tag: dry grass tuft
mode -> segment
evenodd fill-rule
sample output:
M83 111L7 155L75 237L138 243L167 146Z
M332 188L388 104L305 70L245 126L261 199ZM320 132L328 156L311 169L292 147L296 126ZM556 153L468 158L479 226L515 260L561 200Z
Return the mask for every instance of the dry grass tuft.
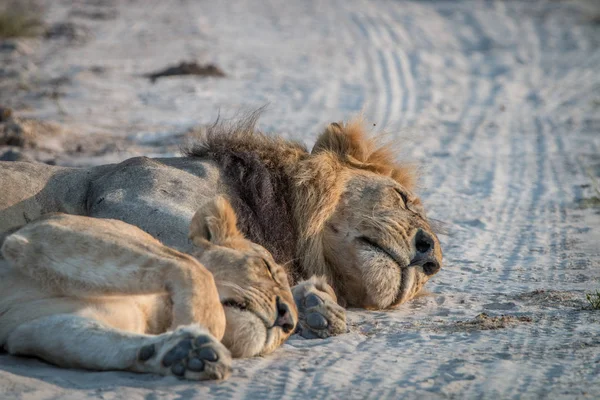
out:
M593 310L600 310L600 290L598 290L594 293L586 293L586 298L590 305Z
M29 37L36 36L42 33L43 26L40 8L33 3L28 1L20 2L10 2L0 9L0 38Z

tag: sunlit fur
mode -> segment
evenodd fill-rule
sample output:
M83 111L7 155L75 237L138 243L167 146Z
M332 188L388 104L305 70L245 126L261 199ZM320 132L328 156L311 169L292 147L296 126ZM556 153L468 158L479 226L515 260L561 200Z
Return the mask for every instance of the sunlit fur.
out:
M400 304L414 297L430 277L418 266L408 266L415 254L415 235L419 228L433 236L435 248L434 255L441 267L442 259L440 244L427 219L420 200L413 191L417 182L413 165L396 162L394 146L384 146L368 134L361 120L330 124L318 138L310 154L301 144L262 134L255 129L257 112L233 124L216 124L187 150L188 156L214 160L225 175L227 185L233 188L236 195L232 204L242 222L241 229L248 237L264 246L273 253L277 261L285 265L293 285L314 275L325 276L333 287L341 304L380 309ZM399 256L394 261L384 253L364 244L361 237L369 237ZM273 216L277 216L277 223L272 223ZM254 188L269 188L254 192ZM286 236L285 244L279 240Z
M325 277L335 290L339 303L368 308L386 308L409 300L442 265L441 248L415 192L415 173L410 164L396 161L398 141L390 146L372 137L361 121L330 124L318 138L311 153L301 144L259 132L255 127L258 112L231 123L221 122L210 127L185 150L185 157L164 159L134 158L121 163L80 170L20 163L1 163L0 174L8 188L0 194L0 241L5 233L43 213L60 210L75 214L122 219L136 225L179 248L188 250L184 227L197 204L220 195L227 196L238 218L237 226L246 238L265 247L279 264L285 266L291 287L315 275ZM425 274L422 267L407 264L415 257L415 235L420 229L429 235L436 248L433 254L436 267ZM163 190L165 186L179 187L174 193ZM365 238L376 241L379 246L368 246ZM156 208L158 217L152 218Z
M273 324L277 316L276 299L288 305L294 321L297 321L297 312L284 269L274 261L270 253L261 246L244 238L237 228L236 216L229 203L220 197L198 212L193 218L190 230L190 237L199 251L195 254L203 264L216 267L207 267L213 274L221 301L233 301L244 306L244 311L234 307L225 307L227 326L222 342L229 348L234 357L248 357L261 354L268 354L277 348L291 335L292 331L287 333Z
M137 362L136 353L145 345L159 341L158 355L166 353L178 337L185 333L178 328L188 326L190 332L210 335L229 347L233 357L246 357L269 353L279 346L293 331L284 332L275 322L278 316L276 301L288 307L293 325L297 322L297 311L284 271L264 248L245 239L237 229L235 215L225 198L217 197L206 204L196 213L190 226L190 238L197 246L192 255L185 254L167 247L140 229L121 221L60 214L48 215L30 223L5 238L1 251L10 266L0 266L0 345L12 353L37 356L61 366L95 369L122 369L140 372L171 373L158 360L153 364ZM221 305L223 300L235 300L245 305L245 311ZM228 375L226 364L223 370L210 376L222 379ZM43 321L44 330L34 325L36 321ZM229 353L223 348L222 360L226 360Z

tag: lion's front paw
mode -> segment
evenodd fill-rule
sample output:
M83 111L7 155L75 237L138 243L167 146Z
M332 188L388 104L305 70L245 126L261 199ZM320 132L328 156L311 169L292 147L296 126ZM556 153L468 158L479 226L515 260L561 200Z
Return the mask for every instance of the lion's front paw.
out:
M173 332L158 336L157 341L141 348L138 353L138 363L143 370L164 375L174 375L183 379L194 380L220 380L225 379L230 375L232 359L229 350L204 329L193 325L180 328Z
M347 330L345 309L338 305L332 288L327 284L323 278L314 277L309 280L301 283L292 288L293 295L299 312L299 321L297 327L297 332L302 336L309 339L322 338L345 333Z

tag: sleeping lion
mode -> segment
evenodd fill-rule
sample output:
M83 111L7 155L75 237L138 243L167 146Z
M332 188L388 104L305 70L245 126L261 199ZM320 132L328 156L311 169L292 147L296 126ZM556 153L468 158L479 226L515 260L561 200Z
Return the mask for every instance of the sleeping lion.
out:
M360 122L330 124L319 137L310 152L301 144L262 134L255 129L258 112L238 122L216 124L186 150L184 157L151 159L144 157L134 158L115 164L86 168L66 168L33 163L11 162L0 163L0 235L46 213L56 212L120 220L139 227L167 245L185 253L192 251L193 246L188 240L188 223L199 204L221 195L227 195L238 218L240 229L248 239L265 247L285 269L298 307L301 334L306 337L326 337L347 331L343 306L377 309L393 307L412 299L442 266L441 246L420 200L414 192L415 180L413 169L395 161L393 151L370 138ZM318 282L313 276L323 276L325 280Z
M52 213L28 224L5 238L2 253L9 265L0 266L0 343L10 354L36 356L59 366L99 370L124 370L177 376L191 380L224 379L229 375L232 357L247 357L272 352L295 330L298 314L285 272L264 248L244 238L237 228L235 215L226 199L218 197L201 208L193 217L188 235L194 247L188 255L171 249L138 228L120 221Z

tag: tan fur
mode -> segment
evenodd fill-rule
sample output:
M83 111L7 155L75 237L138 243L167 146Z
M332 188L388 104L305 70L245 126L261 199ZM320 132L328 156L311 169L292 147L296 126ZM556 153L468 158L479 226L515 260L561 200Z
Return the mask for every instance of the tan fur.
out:
M363 122L360 118L346 123L332 123L320 134L310 154L297 143L261 134L254 127L259 114L255 113L235 124L223 124L212 127L186 154L203 159L226 160L222 168L226 168L228 158L258 158L274 179L273 188L281 188L279 195L290 204L291 221L289 225L294 227L295 250L293 267L289 269L296 285L315 275L324 276L336 291L340 304L379 309L397 305L410 300L441 265L442 255L440 244L427 219L420 200L413 192L416 185L416 172L413 164L396 162L393 146L386 145L367 133ZM433 273L426 273L422 266L410 264L417 254L415 238L420 230L431 236L434 246L432 258L438 266ZM277 251L275 229L260 215L246 230L261 229L267 232L264 236ZM370 248L362 240L366 236L381 248ZM280 214L284 212L274 203L273 208ZM392 260L382 249L396 255ZM233 184L242 185L233 178Z
M237 218L234 211L226 200L219 196L214 202L210 202L195 214L190 225L190 231L189 238L197 245L202 244L205 237L210 236L209 240L214 243L225 246L233 239L244 239L237 227Z
M171 249L138 228L120 221L59 214L49 215L32 222L7 237L1 250L10 266L0 266L0 342L10 353L35 355L62 366L96 369L126 369L139 372L172 373L160 361L171 349L191 338L198 338L220 356L214 364L205 360L205 372L186 370L184 377L191 379L224 379L229 373L229 352L218 343L221 338L236 358L269 353L279 346L294 330L285 332L275 322L283 304L289 311L289 321L295 324L297 312L284 270L265 249L245 239L236 227L236 216L225 198L218 197L206 204L195 214L190 225L190 238L197 247L191 255ZM152 346L156 359L141 362L139 357L144 346ZM244 304L244 310L230 305ZM42 325L47 329L48 335L43 336ZM103 344L115 349L102 349Z
M317 141L310 157L289 164L289 174L294 178L295 218L299 228L297 255L302 261L305 276L318 275L326 276L337 292L342 303L370 308L383 308L400 304L414 297L429 278L420 267L406 267L415 253L414 236L418 229L428 232L435 240L435 256L441 266L442 253L440 245L425 216L420 200L411 191L415 185L415 172L413 166L396 163L390 150L376 145L376 141L366 135L362 120L354 120L347 124L331 123ZM348 242L346 238L356 238L366 234L403 257L405 266L390 265L390 260L378 255L358 255L357 242ZM403 192L409 201L406 205L399 204L397 194L392 191L393 186Z
M365 123L360 117L343 124L343 122L330 124L316 142L312 151L313 155L325 151L332 152L349 165L355 168L371 171L380 175L389 176L409 190L414 190L416 181L415 176L415 168L409 164L401 164L396 162L392 146L379 146L376 139L367 135L365 131Z
M72 169L25 163L0 163L0 179L7 182L7 189L0 193L0 237L11 229L45 213L57 211L103 218L117 218L139 227L173 247L188 252L191 245L186 235L187 225L198 204L221 195L228 196L237 215L239 229L250 239L268 249L287 270L290 285L297 285L315 275L324 276L333 288L341 304L367 308L387 308L410 300L442 265L441 246L427 218L420 200L413 191L416 185L415 171L410 164L396 161L393 149L370 135L360 120L330 124L319 137L311 153L300 144L260 133L254 128L259 112L237 122L215 124L185 152L186 157L161 159L134 158L115 165L107 165L83 169ZM427 235L432 243L427 262L419 261L416 240L418 233Z
M234 357L249 357L261 354L268 354L277 348L291 335L292 331L286 333L278 327L273 327L274 316L278 314L275 308L277 298L289 308L293 320L297 321L297 311L284 268L276 263L269 252L261 246L246 239L236 227L236 216L228 201L221 197L217 197L199 210L193 218L190 228L190 237L198 250L190 253L208 266L214 277L221 301L242 305L245 309L241 310L236 307L224 307L227 318L227 328L222 341L231 351ZM209 235L202 234L209 231Z

